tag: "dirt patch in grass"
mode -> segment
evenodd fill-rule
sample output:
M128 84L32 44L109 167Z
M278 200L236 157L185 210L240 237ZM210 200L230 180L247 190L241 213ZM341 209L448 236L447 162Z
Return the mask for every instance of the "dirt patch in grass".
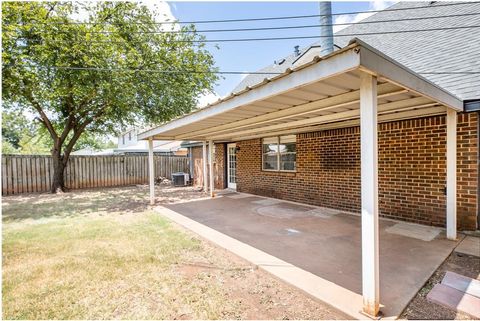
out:
M192 233L164 219L148 206L148 188L144 186L122 188L82 190L59 195L41 194L3 197L3 271L2 298L4 319L338 319L346 316L268 275L228 252L198 238ZM175 188L168 186L157 186L157 194L159 203L170 203L203 198L207 195L192 188Z
M446 272L449 271L457 273L471 278L480 280L480 257L472 256L455 252L453 252L437 270L421 290L417 294L404 311L400 319L425 319L446 320L450 319L465 320L469 320L473 317L461 312L458 312L427 300L427 295L435 285L441 282Z

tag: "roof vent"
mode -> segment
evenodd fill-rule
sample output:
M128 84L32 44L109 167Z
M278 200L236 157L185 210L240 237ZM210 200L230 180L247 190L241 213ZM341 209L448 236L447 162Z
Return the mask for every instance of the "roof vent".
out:
M294 46L294 51L295 57L298 57L300 54L299 45L295 45L297 46Z

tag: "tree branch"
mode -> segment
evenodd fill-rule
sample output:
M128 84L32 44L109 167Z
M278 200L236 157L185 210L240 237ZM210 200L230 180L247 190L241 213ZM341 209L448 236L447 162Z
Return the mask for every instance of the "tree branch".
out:
M85 120L82 124L77 127L74 127L74 134L73 136L67 145L64 150L64 153L63 162L65 166L68 161L69 157L72 151L75 144L78 140L81 135L85 130L87 126L102 116L109 104L108 103L104 105L104 108L100 109L92 118Z
M24 94L27 99L37 111L40 115L41 119L41 121L47 129L55 143L58 139L58 135L55 130L52 124L40 105L33 96L31 92L31 91L24 89Z

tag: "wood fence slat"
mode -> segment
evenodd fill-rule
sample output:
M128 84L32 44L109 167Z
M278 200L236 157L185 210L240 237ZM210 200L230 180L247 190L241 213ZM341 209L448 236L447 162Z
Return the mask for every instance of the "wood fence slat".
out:
M125 172L124 170L125 175L125 179L126 185L131 185L130 177L129 172L129 163L130 157L128 156L123 157L125 158L124 166Z
M105 185L106 174L105 173L106 169L105 168L105 157L101 157L100 160L101 158L101 165L100 167L102 172L101 175L101 184L100 186L104 187Z
M17 157L12 157L12 178L13 194L15 194L19 193L18 183L19 177L17 161Z
M93 157L95 158L92 158L92 170L93 176L92 187L96 188L97 186L98 188L98 171L97 162L98 158L97 157Z
M86 158L86 160L88 164L89 183L89 186L87 187L91 188L94 187L94 168L93 163L94 158Z
M66 166L65 173L65 183L67 188L74 189L113 186L126 186L136 184L147 184L149 175L148 168L148 155L78 156L72 155ZM23 193L41 192L50 191L54 170L51 156L39 155L4 155L1 160L2 169L1 173L2 195L7 195ZM181 171L188 172L188 157L154 155L154 168L156 177L162 176L171 179L171 173Z
M41 157L37 160L39 160L39 171L41 186L43 192L47 191L46 179L45 168L45 163L44 158L46 157Z
M110 158L105 157L105 176L106 174L105 181L105 186L109 186L111 185L110 178Z
M118 186L119 184L119 174L118 170L119 164L119 158L118 156L114 156L113 168L114 178L114 186Z
M21 185L22 193L28 193L28 186L26 168L26 159L23 157L19 157L20 164L21 180Z
M21 158L22 168L22 180L24 185L23 187L24 193L29 193L30 191L30 187L31 185L29 181L28 164L28 162L26 158L22 156Z
M12 158L10 157L2 156L5 158L7 174L7 194L10 195L13 193L12 174Z
M77 188L79 189L83 188L83 176L82 171L83 173L82 164L82 157L80 156L78 156L76 160L76 164L77 180Z
M41 189L39 185L39 176L38 171L39 169L37 165L38 157L39 156L35 156L32 160L32 175L34 175L33 179L34 183L34 189L33 187L34 192L41 192Z
M140 183L139 176L139 167L140 169L139 161L139 157L137 156L135 156L135 172L134 172L136 184L139 184Z
M1 164L2 168L2 193L3 195L7 194L8 187L7 184L7 168L6 159L3 155L2 158Z
M40 188L39 190L37 179L38 179L38 175L37 170L38 172L38 168L36 165L38 157L39 156L35 156L35 157L31 159L31 164L32 178L33 192L41 192Z
M45 178L45 182L46 186L48 192L49 191L51 187L50 178L50 173L49 169L50 165L49 162L50 158L48 157L46 157L43 159L44 163Z

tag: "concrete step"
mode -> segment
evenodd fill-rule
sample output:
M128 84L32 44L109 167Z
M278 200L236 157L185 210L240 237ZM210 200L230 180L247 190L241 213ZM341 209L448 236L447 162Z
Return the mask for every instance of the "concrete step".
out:
M470 278L453 272L447 271L441 283L445 285L474 296L480 298L480 281L475 279Z
M463 292L449 286L442 284L436 284L432 290L428 293L427 298L430 301L447 307L452 309L456 311L460 311L468 314L476 318L480 318L480 298L474 296Z
M455 249L455 252L457 252L475 256L480 257L480 237L468 236L466 236Z

